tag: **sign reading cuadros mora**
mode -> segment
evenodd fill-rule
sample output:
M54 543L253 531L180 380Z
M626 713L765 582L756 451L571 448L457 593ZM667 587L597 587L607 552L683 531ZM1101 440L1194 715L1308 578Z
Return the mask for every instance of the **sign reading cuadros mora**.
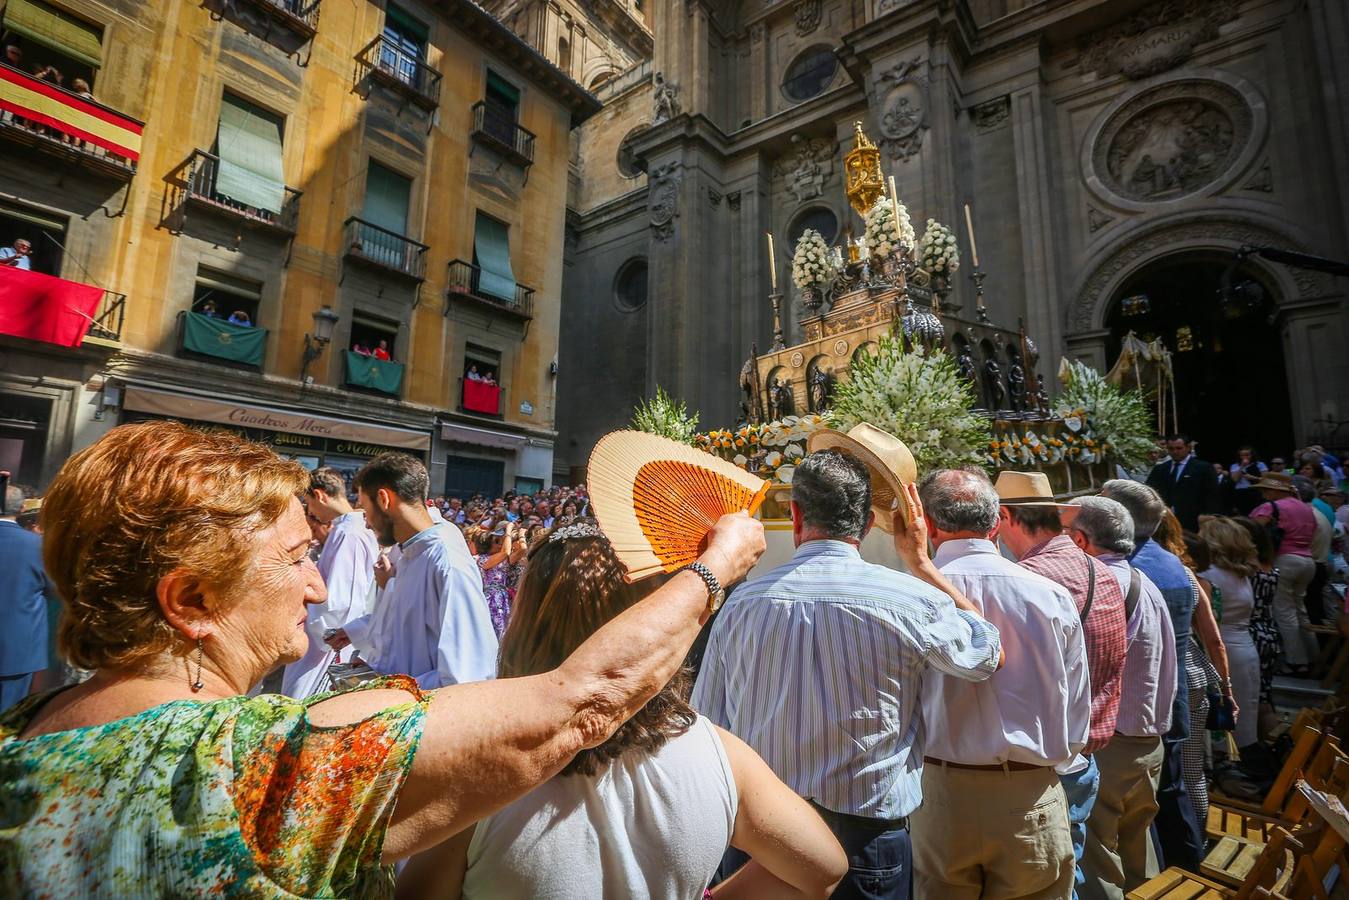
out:
M395 427L344 421L300 412L276 410L242 405L195 396L171 393L129 386L125 391L123 405L125 409L167 417L218 423L243 428L262 429L291 434L307 434L331 440L424 451L429 448L430 437L428 433Z

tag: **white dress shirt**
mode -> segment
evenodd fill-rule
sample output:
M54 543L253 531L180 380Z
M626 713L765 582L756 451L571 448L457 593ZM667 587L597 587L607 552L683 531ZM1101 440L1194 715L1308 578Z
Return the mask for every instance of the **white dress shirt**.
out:
M386 588L373 614L349 622L345 631L363 660L380 674L408 674L424 689L494 678L499 647L483 592L482 576L458 528L441 521L400 544L402 556L397 562L396 577Z
M1090 689L1083 630L1073 598L1065 588L1004 558L992 542L981 539L958 539L942 543L933 560L958 590L962 591L1001 635L1006 663L986 681L977 684L933 671L924 681L924 719L929 729L926 752L932 758L970 765L993 765L1009 762L1056 768L1068 763L1087 744L1090 724Z
M1178 673L1174 631L1165 598L1145 573L1138 569L1140 592L1134 613L1128 623L1125 665L1116 733L1132 737L1160 737L1170 730ZM1133 568L1124 555L1104 554L1098 558L1110 568L1127 596Z
M329 665L341 658L322 641L327 628L343 628L352 620L364 615L366 599L373 583L373 566L378 554L378 546L373 533L367 528L362 511L352 511L335 518L316 565L326 585L327 597L326 602L307 606L307 629L310 647L303 658L285 667L281 693L300 700L327 689L326 672Z

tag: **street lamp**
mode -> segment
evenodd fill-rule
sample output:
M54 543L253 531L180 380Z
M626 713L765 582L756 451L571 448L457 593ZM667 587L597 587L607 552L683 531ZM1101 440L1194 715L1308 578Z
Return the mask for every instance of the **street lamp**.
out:
M326 303L313 313L314 325L314 332L312 337L306 332L305 339L305 345L302 359L301 382L307 384L309 380L307 370L311 362L318 358L332 338L334 328L340 317Z

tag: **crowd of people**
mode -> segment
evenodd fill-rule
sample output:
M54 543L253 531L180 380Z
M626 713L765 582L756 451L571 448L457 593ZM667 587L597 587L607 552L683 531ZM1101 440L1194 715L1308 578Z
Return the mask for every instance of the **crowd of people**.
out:
M376 456L349 485L335 469L306 470L238 437L159 422L119 427L67 462L41 503L36 535L0 520L0 550L21 563L0 571L0 590L60 597L59 649L79 675L61 690L32 692L29 681L1 673L0 790L27 799L8 829L4 879L26 894L223 893L280 889L305 896L560 897L1121 898L1167 865L1196 870L1204 852L1209 781L1256 794L1273 775L1274 675L1300 672L1317 648L1305 592L1325 535L1314 484L1268 467L1252 479L1249 515L1189 512L1159 489L1133 479L1107 481L1098 494L1059 503L1043 473L940 469L909 485L883 461L897 458L898 439L865 425L810 449L792 480L792 559L741 583L764 549L763 526L741 513L717 521L696 564L630 585L580 486L491 499L431 497L425 466L405 453ZM1326 590L1318 616L1341 615L1345 553L1332 524ZM906 571L863 561L858 547L879 521ZM0 662L46 637L0 628ZM1180 482L1193 461L1187 444L1158 467ZM689 650L700 633L707 644L693 666Z

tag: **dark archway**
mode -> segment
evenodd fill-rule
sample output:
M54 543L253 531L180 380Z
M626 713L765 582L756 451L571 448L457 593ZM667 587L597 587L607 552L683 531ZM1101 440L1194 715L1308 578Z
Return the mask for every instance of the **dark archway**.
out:
M1294 448L1291 406L1281 335L1271 321L1279 300L1274 282L1248 265L1237 272L1234 281L1242 287L1235 302L1219 302L1221 277L1232 258L1226 253L1201 251L1170 256L1148 265L1122 283L1112 299L1105 322L1111 333L1106 355L1112 365L1118 357L1123 337L1131 330L1146 341L1158 337L1173 353L1179 426L1200 442L1199 454L1209 461L1230 463L1240 445L1252 443L1263 458L1285 454Z

